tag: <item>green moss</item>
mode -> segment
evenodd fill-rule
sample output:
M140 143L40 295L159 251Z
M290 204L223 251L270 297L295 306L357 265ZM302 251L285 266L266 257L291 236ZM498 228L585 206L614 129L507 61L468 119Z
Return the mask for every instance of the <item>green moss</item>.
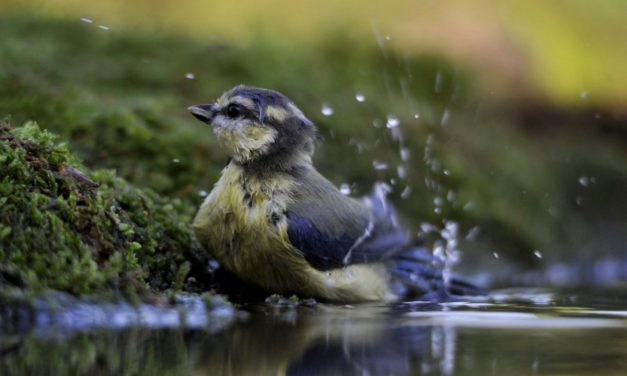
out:
M191 269L189 258L196 262L203 262L200 249L188 226L193 208L179 200L168 200L148 189L139 190L108 170L89 171L80 165L64 144L57 143L55 135L40 129L36 123L30 122L13 130L5 123L0 124L0 231L0 284L8 284L7 275L33 289L51 288L81 294L112 289L132 293L163 290L174 287L181 290Z

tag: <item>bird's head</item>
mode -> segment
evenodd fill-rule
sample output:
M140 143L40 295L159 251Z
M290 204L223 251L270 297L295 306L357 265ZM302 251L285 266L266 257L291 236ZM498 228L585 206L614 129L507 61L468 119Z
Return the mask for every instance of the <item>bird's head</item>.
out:
M316 128L290 100L281 93L271 90L239 85L225 92L214 103L195 105L187 108L198 119L211 125L220 142L224 146L235 161L241 164L249 164L262 163L288 167L297 163L310 163L316 137Z

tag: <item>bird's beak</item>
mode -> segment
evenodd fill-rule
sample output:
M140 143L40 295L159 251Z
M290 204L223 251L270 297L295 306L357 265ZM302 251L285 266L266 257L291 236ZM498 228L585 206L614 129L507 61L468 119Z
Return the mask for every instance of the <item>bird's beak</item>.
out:
M198 104L200 105L195 105L188 107L188 109L194 117L195 117L199 120L208 124L211 124L215 114L215 106L212 104Z

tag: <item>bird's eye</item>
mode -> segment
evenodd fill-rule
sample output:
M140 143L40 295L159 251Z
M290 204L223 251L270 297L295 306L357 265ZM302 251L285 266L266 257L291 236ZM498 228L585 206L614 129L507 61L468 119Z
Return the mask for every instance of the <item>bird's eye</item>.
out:
M233 119L238 117L241 115L241 111L238 105L234 104L230 104L227 108L227 110L226 112L228 117Z

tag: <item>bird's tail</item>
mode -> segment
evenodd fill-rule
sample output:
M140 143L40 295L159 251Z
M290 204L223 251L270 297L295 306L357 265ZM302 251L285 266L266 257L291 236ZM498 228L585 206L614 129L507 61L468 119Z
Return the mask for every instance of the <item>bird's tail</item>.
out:
M431 254L425 249L421 247L413 247L398 254L392 259L389 265L389 270L395 281L395 290L400 295L408 297L419 297L426 300L443 300L456 296L482 295L486 292L477 286L457 275L451 274L446 282L443 274L444 262Z

